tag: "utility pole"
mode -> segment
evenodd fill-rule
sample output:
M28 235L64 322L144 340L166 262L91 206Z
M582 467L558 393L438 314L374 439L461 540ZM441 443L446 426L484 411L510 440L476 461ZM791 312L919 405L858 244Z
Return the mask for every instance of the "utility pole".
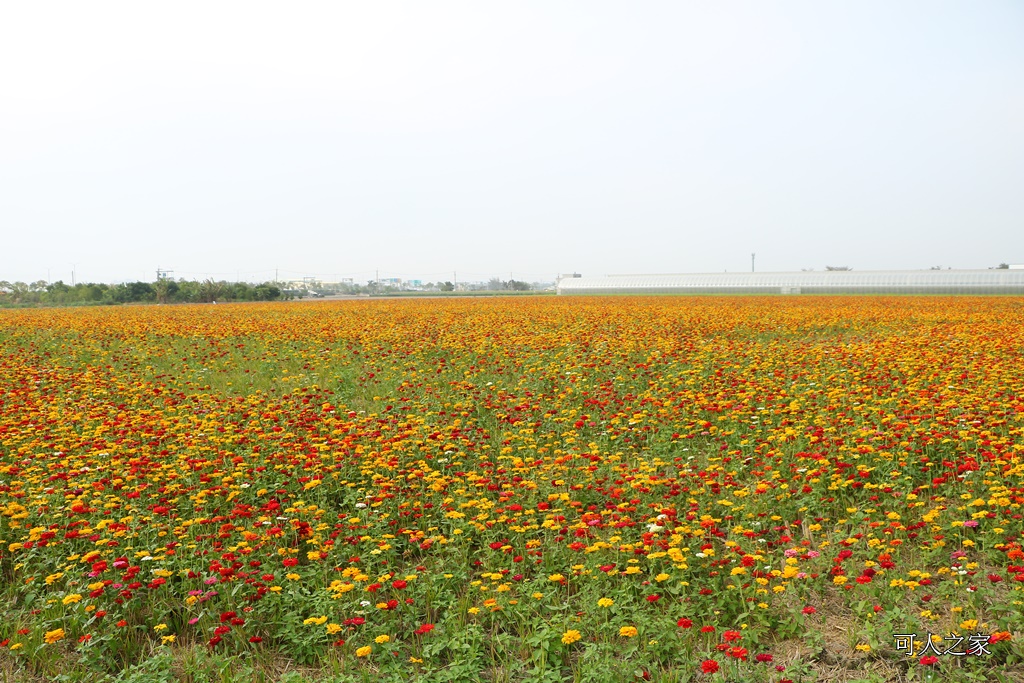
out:
M275 268L275 284L279 281L278 274L278 270L279 269Z
M751 257L751 273L755 272L755 260L756 254L752 252Z

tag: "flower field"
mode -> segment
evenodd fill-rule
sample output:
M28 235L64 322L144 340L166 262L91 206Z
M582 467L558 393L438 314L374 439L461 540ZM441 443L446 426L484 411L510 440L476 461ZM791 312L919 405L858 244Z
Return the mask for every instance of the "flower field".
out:
M1024 302L1016 298L651 297L641 298L366 301L0 311L0 670L19 680L204 680L208 671L246 671L241 680L605 681L1024 680Z

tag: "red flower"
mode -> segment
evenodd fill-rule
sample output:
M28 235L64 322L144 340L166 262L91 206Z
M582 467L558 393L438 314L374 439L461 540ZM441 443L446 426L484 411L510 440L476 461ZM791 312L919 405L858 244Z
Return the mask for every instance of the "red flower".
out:
M126 627L128 623L127 621L122 619L123 620L119 620L116 624L117 627L121 628Z
M287 558L283 560L283 565L286 567L295 567L298 563L298 559L293 557L291 558Z
M928 655L921 658L919 663L924 666L930 666L935 665L939 661L937 656L932 655Z
M262 638L258 636L253 636L249 638L249 642L252 643L258 643L262 642Z
M428 633L435 628L435 625L427 623L420 626L415 632L418 635L424 635Z
M741 647L732 647L728 652L728 656L745 661L746 661L748 653L748 649Z
M647 596L646 595L646 600L650 603L656 603L659 599L660 601L661 596L657 594L652 594Z
M237 613L233 611L225 611L227 612L222 612L219 618L220 622L223 623L228 622L236 617L237 617Z
M404 580L396 580L392 582L392 587L399 590L403 589L407 587L407 582Z
M715 627L710 625L706 625L702 627L701 628L701 632L704 633L712 633L715 631Z
M773 660L773 656L768 653L760 653L755 656L755 660L760 663L771 663Z
M692 627L693 623L689 618L682 618L678 620L677 624L680 628L684 628L688 629Z
M719 664L716 660L712 660L704 660L701 665L702 672L706 674L712 674L718 671L720 667Z
M742 637L741 633L737 631L733 630L728 630L723 633L723 640L726 642L733 642L741 639Z
M810 615L816 613L816 608L808 605L803 608L802 613L806 615Z

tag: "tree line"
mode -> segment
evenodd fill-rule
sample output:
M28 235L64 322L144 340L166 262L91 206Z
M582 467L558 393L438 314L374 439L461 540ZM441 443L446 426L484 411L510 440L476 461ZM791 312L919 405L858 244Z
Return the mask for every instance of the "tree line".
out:
M42 280L31 283L0 281L0 306L23 306L46 305L66 306L83 305L111 305L131 303L202 303L243 301L270 301L289 298L276 283L268 282L257 284L208 280L204 281L161 279L154 282L130 282L118 284L88 283L67 284L62 281L48 283Z

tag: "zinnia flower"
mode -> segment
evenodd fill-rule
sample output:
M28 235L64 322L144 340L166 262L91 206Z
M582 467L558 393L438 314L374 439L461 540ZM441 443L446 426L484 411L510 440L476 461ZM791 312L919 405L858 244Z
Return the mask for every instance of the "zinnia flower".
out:
M710 660L704 660L701 665L702 672L706 674L712 674L718 671L720 667L718 662L715 660L708 659Z
M570 629L563 634L562 639L562 643L568 645L573 643L581 639L581 634L578 630Z

